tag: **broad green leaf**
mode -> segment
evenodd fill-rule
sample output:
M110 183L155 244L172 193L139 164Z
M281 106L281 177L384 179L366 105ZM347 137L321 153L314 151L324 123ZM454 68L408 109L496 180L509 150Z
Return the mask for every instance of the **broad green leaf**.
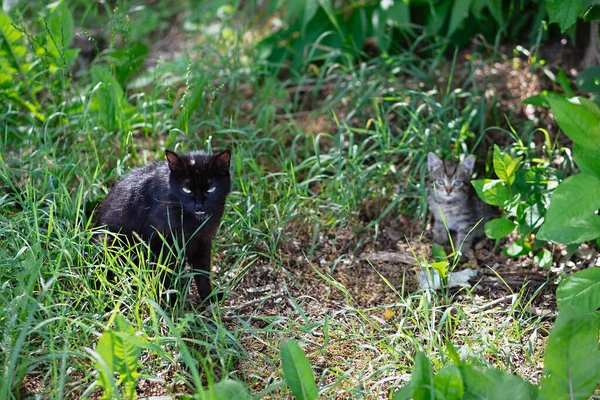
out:
M447 256L447 255L443 247L436 243L435 242L432 246L432 256L435 262L438 262L446 260Z
M543 249L534 256L534 262L538 265L543 268L548 268L552 266L552 254L549 250L545 249Z
M576 22L579 15L582 11L582 0L546 0L545 3L549 18L549 23L558 23L563 33Z
M503 27L504 25L504 17L503 13L502 0L488 0L485 2L489 11L492 16L496 21L499 27Z
M427 13L427 18L426 23L427 29L438 34L442 34L442 30L446 23L450 14L450 7L456 2L453 0L447 0L437 3L435 7L435 13Z
M559 96L550 93L546 98L558 124L563 131L574 143L582 146L589 150L600 151L600 111L594 103L586 99L580 98L574 98L567 100Z
M557 187L552 195L550 205L547 211L544 223L538 233L538 239L562 243L580 243L597 238L600 234L600 217L595 213L600 207L600 178L586 173L581 173L568 178Z
M482 180L473 180L471 183L475 189L479 197L485 202L491 205L499 206L503 206L506 201L511 198L509 189L502 180L480 179Z
M528 254L531 249L531 245L528 241L523 238L509 244L503 251L504 254L510 257L516 258L517 257Z
M447 279L448 273L448 261L444 260L443 261L435 262L431 264L431 267L439 273L443 280Z
M49 54L53 56L58 66L63 67L68 65L67 56L67 51L71 44L73 33L73 18L69 9L63 2L58 5L53 7L47 21L48 33L47 45Z
M115 332L113 333L114 357L113 361L115 369L120 375L120 379L123 383L126 393L129 398L134 398L136 391L136 385L138 374L137 370L140 366L139 358L141 353L141 348L132 342L137 339L135 331L131 325L118 313L114 319L115 327Z
M485 224L484 231L486 236L492 239L500 239L505 237L509 234L514 230L516 226L514 222L506 218L496 218L489 221Z
M433 384L434 377L432 368L430 362L427 357L423 352L418 352L415 357L415 363L411 377L412 396L414 400L425 400L434 399Z
M98 115L100 123L109 131L116 130L127 130L127 124L132 123L131 118L135 110L128 102L124 92L120 84L106 66L94 65L91 70L92 79L94 86L99 85L95 93L92 108Z
M484 372L470 365L461 365L459 368L463 379L464 389L464 394L463 399L467 400L482 399L492 399L529 400L536 399L538 392L537 387L517 376L506 372L490 368Z
M240 382L230 379L225 379L214 385L214 395L213 400L228 400L233 399L246 400L246 399L250 400L251 398L247 391L245 386Z
M106 365L109 371L108 372L97 362L96 370L98 371L98 383L104 390L103 399L112 399L114 379L112 377L112 373L115 369L114 364L115 360L114 351L114 336L112 330L105 330L97 341L96 351Z
M563 306L549 336L544 357L544 378L541 383L540 398L556 400L587 399L593 394L600 380L600 352L598 344L598 329L595 318L587 312L573 307Z
M470 7L473 0L463 0L461 1L455 1L452 8L448 30L447 37L451 36L460 26L463 22L468 16Z
M434 385L436 398L441 398L447 400L459 400L463 398L464 391L464 387L459 367L451 365L442 369L434 378Z
M453 362L457 365L461 365L461 361L457 351L453 344L452 344L449 339L446 343L446 347L448 352L448 355Z
M494 145L493 164L494 170L499 179L503 180L510 186L514 180L514 176L517 169L520 164L522 157L519 157L513 160L510 155L502 152L497 145Z
M573 144L573 155L577 165L581 172L593 174L600 178L600 152L593 149L589 149L577 144Z
M589 67L579 74L575 79L575 83L580 90L584 92L593 93L600 93L600 67Z
M408 400L412 398L412 388L410 384L409 384L405 386L404 386L399 389L394 393L393 400Z
M281 343L281 357L284 377L292 392L297 399L302 400L312 400L318 398L318 390L314 379L314 375L308 359L300 347L294 340L286 339Z
M546 98L547 91L542 91L541 93L527 98L522 102L525 104L533 105L539 107L549 107L549 105Z
M392 21L394 26L398 26L401 30L406 31L412 31L410 15L410 3L401 0L399 1L394 1L393 5L388 9L387 14L388 19Z
M131 77L138 71L148 54L148 47L141 43L133 43L123 49L118 50L111 54L110 53L109 59L115 64L116 76L119 82L125 86Z
M600 268L589 268L578 272L572 275L562 282L557 289L556 294L558 306L560 310L565 306L572 306L586 312L592 312L600 308Z
M563 70L559 68L558 72L556 76L556 79L558 83L565 93L566 95L571 96L576 96L576 94L574 90L573 90L571 86L570 79Z
M0 56L6 60L4 64L8 63L12 68L2 69L2 71L5 75L15 72L13 79L17 82L22 82L27 92L29 101L35 109L39 105L29 82L26 73L28 66L25 62L25 57L27 50L21 42L23 34L13 26L10 17L0 10ZM3 79L7 79L4 75Z

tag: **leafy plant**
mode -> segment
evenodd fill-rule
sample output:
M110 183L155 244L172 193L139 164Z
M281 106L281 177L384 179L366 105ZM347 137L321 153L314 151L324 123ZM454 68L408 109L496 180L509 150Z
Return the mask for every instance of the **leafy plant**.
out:
M76 59L80 49L70 48L73 36L73 19L72 14L65 2L60 1L51 4L44 8L39 24L40 31L36 34L24 33L26 29L22 22L16 23L4 12L0 11L0 100L4 100L30 112L40 121L44 121L45 117L39 111L40 105L38 94L48 88L52 93L62 97L62 91L68 87L70 81L69 74L69 69Z
M544 359L544 377L539 388L514 375L492 368L482 369L461 361L452 344L448 343L447 349L454 364L445 367L435 374L427 357L422 353L417 353L410 383L396 392L393 399L398 400L411 398L415 400L428 399L473 399L477 398L496 399L504 398L527 399L587 399L593 394L600 380L600 350L598 344L600 325L595 311L600 305L600 292L597 288L600 277L600 268L593 268L576 273L562 282L557 291L560 309L559 315L549 337Z
M280 67L289 60L292 72L307 72L310 64L327 58L344 59L350 63L366 52L364 48L376 46L378 53L386 54L396 52L403 41L413 41L420 29L436 37L442 36L455 45L465 45L478 35L482 35L492 42L501 36L514 37L527 27L540 25L545 14L542 1L531 2L487 0L480 1L470 0L459 1L451 0L419 1L361 1L351 0L342 2L343 7L333 6L331 1L308 0L289 3L276 1L270 11L281 13L284 20L284 26L267 37L259 45L259 52L270 65Z
M480 198L486 203L503 208L502 216L491 220L486 223L484 229L487 237L498 240L506 237L516 229L520 237L508 246L504 251L508 256L517 257L538 250L541 244L532 241L531 234L536 233L544 221L545 211L549 202L549 197L556 184L556 171L548 167L547 162L538 158L525 160L524 155L512 156L495 145L493 155L493 169L498 179L479 179L471 182ZM542 266L549 266L552 261L548 250L543 249L536 254L536 260ZM516 149L527 149L523 144L519 143Z
M579 97L568 99L553 93L548 93L543 97L554 113L556 121L565 134L574 141L573 152L575 161L581 172L566 179L558 186L552 196L545 220L539 232L539 239L563 243L573 243L578 244L600 237L600 216L596 213L600 207L600 134L600 108L593 102L587 99Z
M98 372L98 385L104 390L103 399L110 399L115 397L117 386L123 385L123 397L130 399L136 399L136 385L139 374L138 369L142 366L139 359L142 349L154 347L147 340L138 336L133 328L120 313L114 313L109 324L114 322L114 328L105 330L98 340L95 351L90 351L96 359L96 368ZM118 381L113 377L116 372L119 376Z
M576 23L578 18L582 18L586 21L596 20L600 18L600 7L595 1L591 0L545 0L545 7L548 13L550 23L556 23L560 26L561 32L565 31Z
M300 400L313 400L318 398L318 390L314 380L314 375L309 361L304 353L295 340L283 340L281 347L281 357L284 376L285 379L295 397Z

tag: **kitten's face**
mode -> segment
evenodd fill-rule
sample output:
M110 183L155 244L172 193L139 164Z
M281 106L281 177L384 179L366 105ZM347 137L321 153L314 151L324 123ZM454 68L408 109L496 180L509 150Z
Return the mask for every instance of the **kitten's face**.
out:
M438 199L445 201L468 197L470 190L470 180L473 170L475 159L473 155L466 158L463 162L459 163L443 160L437 157L433 152L428 153L428 172L429 186L431 191L436 194Z
M231 153L227 150L215 155L211 155L200 152L193 152L189 154L182 155L166 150L166 156L171 173L170 181L172 194L176 196L184 209L195 216L201 222L213 216L220 218L223 212L226 197L230 190L231 182L229 170Z

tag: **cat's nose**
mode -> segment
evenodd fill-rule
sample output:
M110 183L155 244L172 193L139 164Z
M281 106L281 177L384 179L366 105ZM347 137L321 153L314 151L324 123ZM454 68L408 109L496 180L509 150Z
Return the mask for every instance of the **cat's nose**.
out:
M450 186L445 186L446 193L449 194L452 192L453 188Z

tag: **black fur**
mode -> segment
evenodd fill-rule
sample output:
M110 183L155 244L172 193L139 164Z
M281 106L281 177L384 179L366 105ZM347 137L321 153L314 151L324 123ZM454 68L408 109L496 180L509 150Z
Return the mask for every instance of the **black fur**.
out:
M166 161L158 161L133 170L114 185L99 208L99 225L106 225L108 230L122 234L132 241L134 231L143 239L149 242L151 250L157 254L162 250L163 242L157 232L164 236L170 245L177 242L179 246L185 246L187 260L191 266L199 293L202 299L207 298L211 292L211 286L209 278L211 258L211 245L224 210L226 198L230 191L231 181L229 170L230 154L228 150L212 155L197 151L182 155L166 150Z

